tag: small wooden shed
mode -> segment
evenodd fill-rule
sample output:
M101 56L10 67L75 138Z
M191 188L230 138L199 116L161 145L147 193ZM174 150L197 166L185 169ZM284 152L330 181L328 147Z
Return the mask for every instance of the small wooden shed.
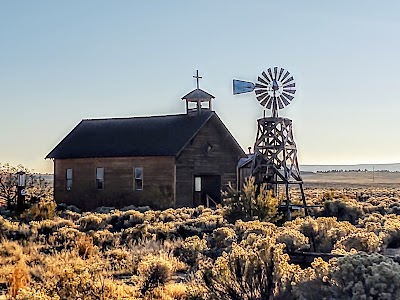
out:
M186 206L190 207L217 203L221 202L221 191L231 182L235 187L237 183L237 162L246 154L215 112L211 111L211 100L215 97L198 88L181 99L186 101L186 114L143 117L96 119L82 120L46 157L54 160L54 194L56 202L72 204L87 210L102 206L120 207L130 205L142 206L147 205L153 208L182 207Z

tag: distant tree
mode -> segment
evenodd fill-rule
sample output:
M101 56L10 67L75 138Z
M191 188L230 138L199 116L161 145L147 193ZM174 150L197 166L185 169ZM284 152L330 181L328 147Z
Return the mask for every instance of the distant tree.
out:
M12 166L7 163L5 164L0 164L0 200L5 201L9 209L11 209L16 200L17 196L17 185L18 177L17 172L22 171L26 173L26 184L25 188L26 192L26 201L30 201L33 202L37 201L41 198L50 197L52 192L52 188L50 184L39 174L35 174L30 170L26 167L22 165Z

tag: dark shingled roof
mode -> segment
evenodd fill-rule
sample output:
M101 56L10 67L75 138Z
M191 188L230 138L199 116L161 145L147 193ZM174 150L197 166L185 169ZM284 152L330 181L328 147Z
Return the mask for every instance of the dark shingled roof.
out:
M186 114L174 115L145 117L100 119L96 119L82 120L45 158L73 158L106 157L147 156L176 156L212 116L217 115L211 111L204 110L200 115L192 116Z

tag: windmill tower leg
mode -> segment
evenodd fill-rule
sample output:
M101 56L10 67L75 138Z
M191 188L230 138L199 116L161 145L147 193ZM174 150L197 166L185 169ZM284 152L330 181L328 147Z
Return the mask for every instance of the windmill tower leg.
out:
M303 183L298 165L297 156L297 150L292 131L292 120L285 118L264 117L258 120L258 130L255 144L254 146L255 154L252 166L252 174L256 179L257 184L265 183L272 192L274 196L279 197L277 193L279 185L283 187L285 196L284 203L281 203L280 208L285 212L287 220L291 220L293 207L290 198L290 185L298 184L300 187L302 202L302 207L305 211L305 215L309 215L306 209L306 202L303 187Z
M301 193L302 202L304 207L305 216L308 216L309 215L307 207L305 195L304 191L303 184L299 184L300 189Z

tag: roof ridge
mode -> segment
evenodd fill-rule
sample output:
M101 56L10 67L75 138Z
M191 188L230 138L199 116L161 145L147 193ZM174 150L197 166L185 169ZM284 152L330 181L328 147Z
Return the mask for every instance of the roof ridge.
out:
M142 119L149 118L162 117L181 116L185 116L188 114L184 113L181 113L179 114L158 115L141 116L125 117L115 117L97 118L83 118L82 121L90 121L107 120L113 120L132 119Z
M92 157L111 157L134 156L175 156L181 150L183 145L189 142L190 140L204 124L209 119L216 114L212 111L206 111L198 116L191 116L187 114L181 114L125 118L91 119L83 120L62 140L58 144L45 158L69 158ZM157 139L157 143L153 142Z

